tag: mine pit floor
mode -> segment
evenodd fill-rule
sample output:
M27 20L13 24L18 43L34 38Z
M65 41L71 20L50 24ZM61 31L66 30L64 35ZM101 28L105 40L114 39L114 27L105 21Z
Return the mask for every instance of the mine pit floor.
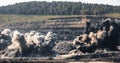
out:
M120 51L109 51L111 52L101 53L88 54L82 55L77 55L63 59L58 59L54 57L23 57L9 58L0 58L0 63L102 63L100 62L105 63L119 63L120 61Z

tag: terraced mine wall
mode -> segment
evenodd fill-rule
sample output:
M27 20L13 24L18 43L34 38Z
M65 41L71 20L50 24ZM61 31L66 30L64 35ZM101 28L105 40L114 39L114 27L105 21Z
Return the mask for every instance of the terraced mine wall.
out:
M29 22L16 22L8 24L6 24L2 27L5 28L9 28L13 30L17 30L16 29L24 33L24 32L33 30L41 32L43 34L47 33L48 31L52 31L56 33L59 37L60 40L73 40L76 36L81 34L83 31L85 26L85 22L87 21L91 21L89 22L94 23L93 25L94 27L95 23L99 23L100 22L104 19L109 18L107 17L85 17L87 18L79 17L68 17L64 18L52 18L48 20L44 21ZM116 18L118 19L120 19L120 18ZM114 19L115 19L115 18L111 18Z

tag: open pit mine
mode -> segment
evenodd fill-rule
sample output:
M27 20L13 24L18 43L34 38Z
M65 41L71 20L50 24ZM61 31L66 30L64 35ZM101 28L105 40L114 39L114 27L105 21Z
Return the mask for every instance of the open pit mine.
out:
M97 62L97 61L101 62L105 61L106 62L120 62L120 40L120 20L107 18L109 19L103 19L98 23L94 23L89 20L84 19L82 19L86 21L84 22L81 21L82 24L80 25L76 22L79 26L84 25L83 31L78 35L74 37L71 36L73 35L69 35L69 38L66 36L59 37L61 32L57 33L53 30L50 30L46 33L42 33L38 31L34 31L20 32L19 30L11 29L13 28L8 29L4 29L0 31L0 63L38 63L42 62L47 63L57 63L82 62ZM71 40L68 39L72 39L70 37L74 38ZM73 32L77 30L72 30ZM73 27L75 26L70 26ZM65 33L67 34L66 31ZM59 20L58 22L60 22Z

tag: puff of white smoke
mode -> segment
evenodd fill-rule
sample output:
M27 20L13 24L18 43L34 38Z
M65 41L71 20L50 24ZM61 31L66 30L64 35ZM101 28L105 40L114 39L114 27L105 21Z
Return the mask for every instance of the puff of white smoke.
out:
M99 30L98 32L97 30L97 39L102 39L103 40L105 36L105 31L103 31Z
M44 35L42 35L38 32L36 32L34 36L34 39L33 40L36 46L40 46L44 41Z
M87 40L87 36L89 36L87 34L83 34L82 37L81 41L84 42Z
M79 40L75 39L73 41L73 45L76 45L78 41Z
M11 31L10 29L5 29L0 33L5 35L7 36L10 35Z
M56 34L51 31L49 31L45 37L45 41L50 42L53 40L56 40L57 38Z
M37 45L35 46L40 46L45 40L45 36L43 35L41 35L41 33L35 31L31 31L29 34L28 32L24 34L25 40L26 40L26 44L28 47L30 46Z
M27 45L33 45L33 41L34 37L36 31L31 31L24 34L24 35L26 42Z
M91 33L87 36L90 38L94 36L95 36L93 32L89 32Z
M16 30L15 30L13 34L13 39L15 37L16 38L20 38L18 37L22 35L22 34Z
M20 44L19 38L20 38L21 33L17 32L19 31L14 31L12 39L12 43L9 47L8 45L8 49L19 49L21 47Z
M94 33L92 32L90 32L89 37L91 39L90 43L93 44L98 42L98 41Z
M30 34L32 33L26 33L25 36L26 44L28 47L32 45L34 45L33 39L34 37L35 36Z
M25 48L26 48L25 45L24 40L22 40L23 38L21 33L16 30L15 30L13 34L12 41L11 39L12 43L12 44L8 46L5 52L2 56L3 57L7 56L8 57L12 57L10 56L15 57L17 52L19 52L21 54L22 53L22 49Z
M73 45L76 45L79 41L81 44L81 40L82 36L76 36L78 37L73 40Z
M51 31L50 31L46 34L45 38L45 42L41 44L43 45L41 46L46 46L47 45L52 48L55 46L57 38L57 35Z
M51 40L51 36L52 32L50 30L45 37L46 42L47 41Z
M27 49L24 38L23 34L22 34L16 30L17 31L14 31L12 39L12 43L9 47L8 45L8 52L10 50L17 51L15 52L16 54L18 50L21 55L23 50L24 51Z
M26 40L28 35L29 35L29 32L26 32L24 35L25 40Z

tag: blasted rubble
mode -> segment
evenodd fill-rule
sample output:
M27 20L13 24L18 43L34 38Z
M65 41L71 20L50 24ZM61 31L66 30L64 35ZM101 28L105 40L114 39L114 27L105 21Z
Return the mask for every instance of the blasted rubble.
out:
M91 23L90 22L86 22L86 26L83 33L84 34L80 34L82 35L76 37L73 41L74 42L60 42L56 40L58 39L57 36L59 36L51 31L50 31L45 35L43 35L39 32L33 31L27 32L23 34L16 30L13 31L9 29L4 29L4 30L0 32L0 56L1 58L10 57L14 58L15 57L45 57L50 56L59 58L60 57L70 57L76 55L82 55L86 54L99 53L104 52L102 53L109 51L119 51L117 47L118 45L119 47L119 42L120 34L119 36L120 28L120 27L118 23L120 21L112 21L111 19L107 19L103 21L95 26L96 27L91 27Z

